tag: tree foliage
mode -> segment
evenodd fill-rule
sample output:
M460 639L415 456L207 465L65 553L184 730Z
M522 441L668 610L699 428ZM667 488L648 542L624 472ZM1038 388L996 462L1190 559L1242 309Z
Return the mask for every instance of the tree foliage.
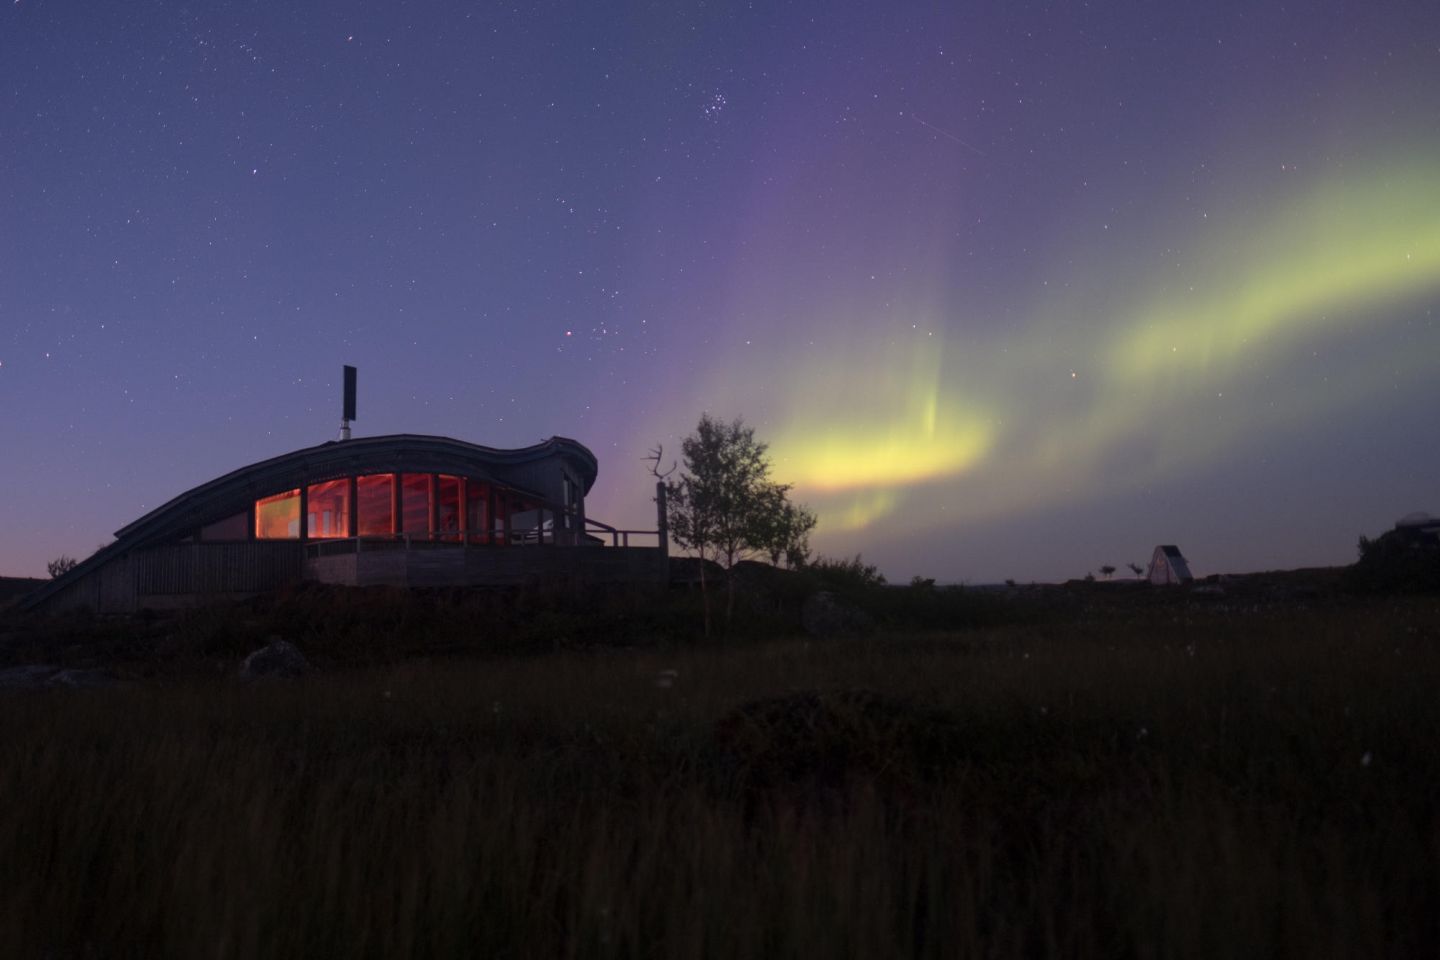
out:
M665 480L668 533L677 545L695 551L701 559L701 582L704 590L704 559L714 560L730 572L738 561L762 555L777 564L783 559L793 567L808 558L808 535L817 522L813 512L789 501L790 486L771 480L767 445L755 439L754 431L739 418L727 423L704 414L694 433L682 442L682 470L676 478ZM727 614L733 610L734 576L728 578Z
M788 491L788 487L775 484L770 493L773 503L757 516L757 541L764 546L758 549L768 556L772 565L779 566L783 561L786 566L796 569L803 566L811 559L808 538L817 521L815 515L804 506L790 502L783 491Z

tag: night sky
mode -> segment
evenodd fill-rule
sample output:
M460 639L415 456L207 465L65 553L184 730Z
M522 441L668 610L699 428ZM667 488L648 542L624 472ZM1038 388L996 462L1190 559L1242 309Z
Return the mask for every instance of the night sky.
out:
M1359 534L1377 535L1406 513L1440 506L1440 3L518 3L131 3L4 0L0 31L0 574L40 576L59 553L84 557L139 515L195 485L254 461L337 437L342 363L360 368L358 435L427 432L505 448L568 435L592 448L601 462L588 513L620 527L655 527L645 452L660 442L673 453L704 411L754 424L783 479L821 516L813 546L830 557L862 552L893 580L1050 580L1147 559L1155 543L1178 543L1199 574L1350 562Z

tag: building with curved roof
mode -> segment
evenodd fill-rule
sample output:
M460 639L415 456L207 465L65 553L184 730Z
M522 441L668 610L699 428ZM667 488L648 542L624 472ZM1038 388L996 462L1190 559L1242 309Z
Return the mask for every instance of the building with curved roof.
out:
M585 500L598 475L597 459L583 444L558 436L522 449L497 449L437 436L403 434L328 442L242 467L183 493L116 531L116 540L28 597L22 606L52 612L84 608L107 614L182 607L220 597L241 597L307 579L354 585L506 584L547 577L578 577L591 580L664 580L666 550L661 532L620 531L586 517ZM631 545L631 535L648 533L657 546Z

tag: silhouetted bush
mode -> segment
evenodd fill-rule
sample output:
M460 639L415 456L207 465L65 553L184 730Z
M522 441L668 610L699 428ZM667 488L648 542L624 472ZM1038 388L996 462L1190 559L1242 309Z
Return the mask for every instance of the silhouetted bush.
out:
M51 578L58 578L69 572L78 564L78 560L67 555L62 554L61 556L52 560L47 563L47 570Z
M1347 585L1353 590L1376 593L1419 593L1440 592L1440 545L1409 530L1396 529L1387 532L1374 539L1361 536L1358 543L1359 559L1347 572Z
M803 570L814 580L818 581L822 588L844 595L851 595L886 584L886 580L875 565L865 563L859 553L852 558L835 559L820 557L806 564Z
M826 590L868 614L881 626L902 629L955 629L992 625L1016 619L1019 610L1006 603L1004 596L990 591L976 590L959 585L937 586L933 578L914 576L908 586L890 586L874 565L866 564L859 554L852 558L838 560L822 558L806 566L802 572L810 590Z

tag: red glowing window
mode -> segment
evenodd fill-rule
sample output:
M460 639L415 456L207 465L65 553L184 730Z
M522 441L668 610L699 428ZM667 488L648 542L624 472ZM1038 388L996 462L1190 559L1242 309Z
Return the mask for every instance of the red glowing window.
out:
M358 536L389 536L395 532L394 517L394 499L395 479L393 474L358 476L357 483Z
M460 529L463 481L458 476L438 475L436 483L437 505L437 528L443 539L450 540L457 540Z
M300 489L294 489L257 500L255 506L255 535L257 539L298 539L300 522Z
M307 492L307 533L310 538L341 538L349 536L349 479L340 479L311 485Z
M431 474L403 474L402 479L402 530L407 534L426 534L430 529Z

